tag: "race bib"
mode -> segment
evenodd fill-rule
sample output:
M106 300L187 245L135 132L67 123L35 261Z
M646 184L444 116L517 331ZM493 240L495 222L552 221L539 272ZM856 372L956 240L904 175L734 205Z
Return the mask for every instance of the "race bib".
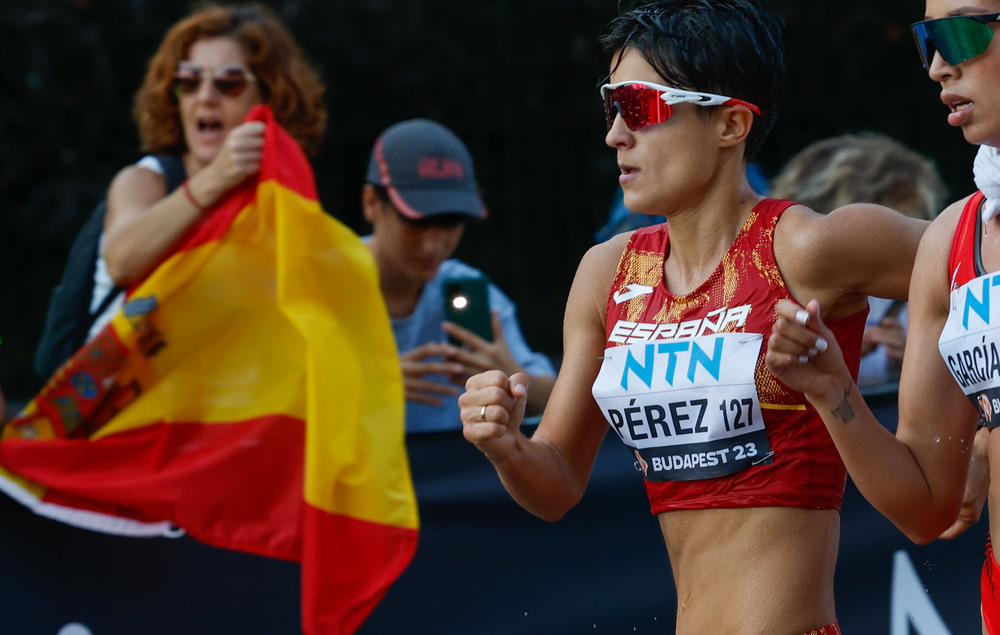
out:
M593 394L611 427L627 446L632 447L647 479L651 481L679 481L711 478L735 473L756 464L771 462L771 455L755 382L755 371L763 337L753 333L725 333L684 339L640 342L606 349L603 364L593 387Z
M1000 425L1000 339L1000 273L992 273L975 279L951 292L949 316L939 338L939 350L952 375L970 401L979 411L981 424L988 425L991 429Z

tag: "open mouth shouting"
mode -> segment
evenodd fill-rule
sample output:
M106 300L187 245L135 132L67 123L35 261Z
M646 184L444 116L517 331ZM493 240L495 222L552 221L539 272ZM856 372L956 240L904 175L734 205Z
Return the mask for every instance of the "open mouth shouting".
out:
M223 124L220 119L213 117L202 116L197 118L197 132L200 140L204 142L212 142L220 139L224 136L225 132Z

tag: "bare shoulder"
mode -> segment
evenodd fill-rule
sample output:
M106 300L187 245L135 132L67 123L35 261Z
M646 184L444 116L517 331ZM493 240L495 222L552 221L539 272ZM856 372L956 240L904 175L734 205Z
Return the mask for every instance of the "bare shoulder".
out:
M603 266L607 266L609 262L616 267L623 252L634 232L626 232L616 235L604 242L596 244L589 248L582 261L581 265L585 262L597 264L603 262Z
M779 221L775 231L775 255L783 276L796 299L819 298L821 305L829 307L839 306L838 314L848 314L863 306L867 296L874 296L905 300L917 247L930 221L911 218L881 205L859 203L844 206L822 215L802 206L790 207Z
M564 326L564 348L570 348L572 338L578 344L583 337L602 350L608 298L621 256L632 233L626 233L614 237L605 242L590 247L581 260L572 284L567 301Z
M800 232L809 228L814 221L823 216L803 204L793 204L786 209L782 214L776 229L776 234L781 235L787 240L795 238Z
M166 179L162 174L143 166L136 164L131 164L121 169L112 180L108 193L109 201L109 207L114 207L116 203L127 202L137 200L147 204L163 198L166 194Z
M963 210L966 204L972 195L970 195L949 205L945 210L932 221L921 242L930 245L937 245L941 244L945 245L949 248Z
M774 249L780 265L787 264L781 269L791 271L801 271L817 265L815 256L818 249L822 249L827 238L835 232L834 223L830 222L829 217L818 213L807 206L796 204L785 210L775 227L774 238Z
M154 170L139 164L129 164L121 169L113 178L110 187L113 189L129 189L133 187L154 188L158 186L163 189L165 194L166 182L164 175Z
M915 247L921 235L929 225L929 221L911 218L885 206L867 203L856 203L839 207L827 214L820 214L805 206L795 205L785 211L778 223L775 232L775 242L792 255L816 261L816 256L825 252L847 252L860 249L871 240L886 240L885 232L894 231L902 235L893 236L893 240L906 240L912 242Z
M599 291L603 287L605 297L616 272L621 256L631 237L632 231L617 235L606 241L590 247L581 260L572 286L585 288L590 291Z
M142 211L166 196L166 181L163 175L151 169L135 164L130 164L119 171L112 180L107 193L108 213L108 222L120 216L129 216Z
M920 294L926 290L932 298L937 298L942 305L946 304L947 294L950 284L948 269L949 257L954 236L965 204L970 197L967 197L950 205L938 216L931 223L921 240L917 255L911 286L911 295Z

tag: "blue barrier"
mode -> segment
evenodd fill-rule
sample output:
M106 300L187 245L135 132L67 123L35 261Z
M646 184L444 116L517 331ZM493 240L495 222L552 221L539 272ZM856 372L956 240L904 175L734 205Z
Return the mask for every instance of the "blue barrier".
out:
M408 443L422 521L420 546L412 563L360 630L359 635L421 634L544 635L591 633L672 633L675 607L674 588L664 545L630 453L610 434L601 448L588 489L581 503L558 523L546 523L525 512L510 499L489 463L455 431L410 436ZM72 528L37 516L4 497L0 501L0 633L17 635L115 635L296 633L299 629L297 565L213 548L188 539L144 539L112 537ZM869 505L849 482L844 507L836 592L839 621L847 634L934 635L979 633L979 572L983 558L986 528L985 519L958 539L916 547ZM871 396L870 402L883 423L895 425L895 394Z

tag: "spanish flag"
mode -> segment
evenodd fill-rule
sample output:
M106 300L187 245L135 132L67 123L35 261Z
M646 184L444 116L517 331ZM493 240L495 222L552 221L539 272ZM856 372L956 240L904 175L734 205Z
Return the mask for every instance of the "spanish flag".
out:
M125 306L106 328L61 367L25 409L5 426L0 442L0 489L40 514L86 528L125 535L169 535L181 531L210 545L302 562L302 630L312 635L355 632L413 556L418 538L417 510L405 452L403 388L396 349L371 256L355 234L320 209L311 167L294 140L274 122L270 109L260 106L247 117L267 123L261 173L220 200L169 257L127 295Z

